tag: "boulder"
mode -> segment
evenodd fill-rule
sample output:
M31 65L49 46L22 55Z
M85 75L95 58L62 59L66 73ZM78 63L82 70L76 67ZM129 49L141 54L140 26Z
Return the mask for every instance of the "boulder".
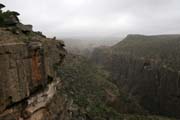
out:
M6 6L0 3L0 9L4 8Z
M24 25L19 23L19 24L16 25L18 29L19 29L24 33L32 32L32 25Z
M17 24L18 22L19 24L19 18L18 20L17 16L13 15L8 16L10 17L5 17L4 20L4 24L7 26L13 26Z

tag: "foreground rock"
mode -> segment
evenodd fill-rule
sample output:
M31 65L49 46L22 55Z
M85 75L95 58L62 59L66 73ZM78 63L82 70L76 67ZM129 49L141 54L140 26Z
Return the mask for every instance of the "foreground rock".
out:
M6 115L6 112L9 113L9 111L18 112L23 111L22 117L29 117L40 109L46 106L50 101L55 93L55 87L58 82L57 80L56 73L54 69L54 65L59 65L62 61L66 53L61 42L44 38L40 39L33 38L33 39L26 42L18 41L14 40L19 36L13 37L14 41L13 42L9 41L0 44L0 76L1 80L0 89L0 111ZM1 41L8 38L0 38Z
M5 16L2 14L8 14L1 11L0 15L4 22L0 28L0 120L50 120L51 116L49 111L48 105L53 99L56 92L56 86L59 85L60 79L56 76L55 67L58 67L62 62L66 54L64 47L63 49L64 43L61 41L49 39L41 34L32 31L32 26L30 25L26 26L21 23L16 19L17 15L12 11L10 16Z
M145 116L123 115L113 110L115 105L121 113L125 108L126 112L131 111L131 113L142 110L138 104L120 93L120 100L119 96L118 88L108 80L106 72L93 65L85 59L79 56L67 56L64 66L58 67L63 61L66 54L63 41L54 40L56 38L50 39L46 38L41 32L32 32L32 25L24 25L19 21L17 12L8 11L4 12L1 9L5 5L0 4L0 120L109 120L129 120L133 119L148 120L156 119L157 120L162 120L158 117ZM119 99L122 104L115 104ZM59 77L60 75L63 80L62 82ZM161 118L164 120L167 118Z

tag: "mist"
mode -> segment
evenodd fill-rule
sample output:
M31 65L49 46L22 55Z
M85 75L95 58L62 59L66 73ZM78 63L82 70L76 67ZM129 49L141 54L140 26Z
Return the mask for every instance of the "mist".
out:
M0 0L0 120L85 120L180 120L180 19L180 0L4 0Z
M6 9L17 11L22 14L20 16L21 23L32 24L35 31L41 31L49 37L55 36L59 38L78 38L99 37L123 37L129 34L178 34L180 31L180 23L179 25L180 17L180 13L179 9L180 1L178 0L44 0L9 0L0 0L0 2L6 5Z

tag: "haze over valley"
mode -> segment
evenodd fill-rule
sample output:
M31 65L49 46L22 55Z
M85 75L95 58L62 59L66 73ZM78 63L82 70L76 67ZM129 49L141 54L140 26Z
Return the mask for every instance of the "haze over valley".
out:
M0 120L179 120L180 118L180 23L179 0L25 0L0 0Z

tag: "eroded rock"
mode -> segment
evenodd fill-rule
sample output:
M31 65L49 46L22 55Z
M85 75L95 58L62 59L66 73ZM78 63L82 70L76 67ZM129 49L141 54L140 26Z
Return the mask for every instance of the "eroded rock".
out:
M17 41L15 37L13 42L8 40L4 43L0 44L0 102L0 114L4 113L3 111L9 111L10 109L14 109L10 113L14 115L14 119L19 118L17 117L22 117L22 119L34 120L34 117L38 117L38 120L41 120L41 114L48 113L45 111L47 105L53 97L56 92L55 91L56 85L60 79L56 77L56 73L54 67L60 65L64 58L66 54L66 52L61 41L56 40L46 39L43 37L39 36L37 40L34 40L35 36L31 41L25 42L19 40ZM1 117L0 115L0 119L6 117L7 120L11 120L10 115L6 114ZM42 113L38 110L44 108ZM14 111L19 112L19 114L14 114ZM34 113L39 115L34 115ZM3 38L8 39L9 38Z

